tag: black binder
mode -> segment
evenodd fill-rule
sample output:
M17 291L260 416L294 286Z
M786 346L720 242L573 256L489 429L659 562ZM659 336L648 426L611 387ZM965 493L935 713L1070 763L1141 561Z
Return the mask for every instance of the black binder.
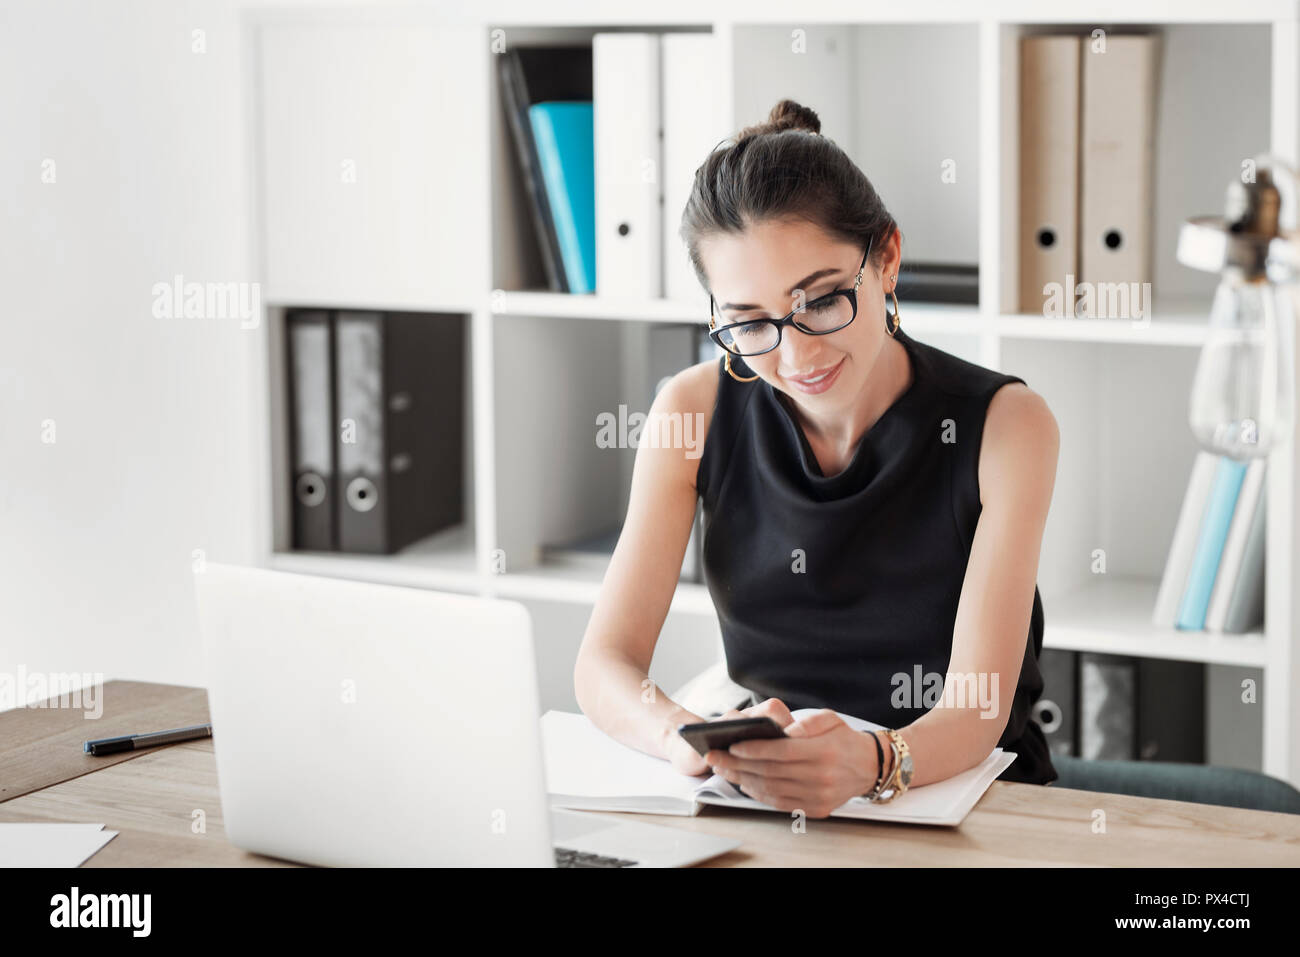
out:
M1052 754L1070 756L1078 755L1077 720L1078 652L1053 648L1044 648L1038 660L1039 669L1044 681L1044 690L1034 709L1034 716L1042 729Z
M1080 653L1080 721L1079 734L1081 757L1092 760L1131 760L1136 758L1135 698L1136 694L1136 671L1131 658L1095 653Z
M304 550L331 550L335 548L335 503L337 492L335 473L333 431L333 358L332 325L328 312L321 310L291 310L286 314L287 372L290 445L290 498L292 522L292 548Z
M1158 659L1138 659L1137 755L1138 759L1200 764L1206 760L1205 701L1206 667L1204 663Z
M338 482L338 549L349 552L389 553L463 520L464 367L465 317L414 313L337 312L334 317L336 429L335 442Z
M1080 757L1091 759L1148 760L1201 763L1205 760L1205 714L1204 707L1205 665L1201 663L1087 653L1080 653Z

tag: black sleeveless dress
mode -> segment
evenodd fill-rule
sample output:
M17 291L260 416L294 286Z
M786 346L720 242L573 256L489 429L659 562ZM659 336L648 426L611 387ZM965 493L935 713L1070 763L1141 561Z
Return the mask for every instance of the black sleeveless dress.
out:
M913 383L864 435L849 465L839 474L825 477L785 395L762 380L737 382L718 360L719 388L713 416L699 462L697 483L704 514L703 570L719 618L729 676L759 700L776 696L792 708L828 708L892 727L904 727L932 708L949 664L957 608L979 514L978 458L987 407L997 389L1022 378L997 373L910 338L901 328L895 338L906 347L913 369ZM1000 746L1019 755L1000 780L1047 784L1057 778L1043 732L1030 713L1044 686L1037 660L1042 650L1044 618L1040 594L1035 586L1026 652ZM1003 686L998 699L1004 709L1010 689ZM751 374L741 361L732 365L741 376Z

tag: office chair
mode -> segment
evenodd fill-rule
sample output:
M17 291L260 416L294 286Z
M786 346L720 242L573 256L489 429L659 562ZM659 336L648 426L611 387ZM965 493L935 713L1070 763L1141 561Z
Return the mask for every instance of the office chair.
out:
M1105 792L1259 810L1300 814L1300 792L1285 781L1254 771L1225 767L1153 761L1091 760L1053 754L1051 759L1060 777L1050 786L1090 791Z

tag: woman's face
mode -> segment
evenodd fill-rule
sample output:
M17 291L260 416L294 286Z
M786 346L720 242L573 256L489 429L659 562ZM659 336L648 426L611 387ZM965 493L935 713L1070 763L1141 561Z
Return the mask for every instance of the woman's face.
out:
M817 226L801 220L753 224L741 234L714 234L700 241L699 252L715 299L715 322L719 325L756 318L781 318L796 308L834 290L852 287L866 249L834 239ZM861 393L887 337L882 276L896 276L899 257L898 232L886 242L881 272L868 261L857 294L857 316L847 327L824 335L809 335L789 326L783 328L778 348L742 360L753 372L806 408L829 413L849 408Z

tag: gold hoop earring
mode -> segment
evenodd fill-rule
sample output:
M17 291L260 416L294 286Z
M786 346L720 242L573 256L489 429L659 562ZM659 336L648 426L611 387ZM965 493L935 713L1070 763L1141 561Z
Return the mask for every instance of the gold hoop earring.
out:
M743 378L737 375L732 368L730 360L730 353L724 353L724 362L726 370L731 377L737 381L742 382L752 382L760 377L756 375L747 378Z
M741 382L751 382L759 378L756 374L748 378L743 378L736 375L732 368L730 358L730 353L724 349L724 363L727 373L735 380ZM710 297L710 305L709 328L711 332L715 328L715 322L713 316L713 306L712 297Z
M894 309L892 316L893 323L890 322L890 314L887 312L886 319L887 330L892 338L901 326L901 319L899 315L899 310L898 301L895 293L892 289L889 294L893 301Z

